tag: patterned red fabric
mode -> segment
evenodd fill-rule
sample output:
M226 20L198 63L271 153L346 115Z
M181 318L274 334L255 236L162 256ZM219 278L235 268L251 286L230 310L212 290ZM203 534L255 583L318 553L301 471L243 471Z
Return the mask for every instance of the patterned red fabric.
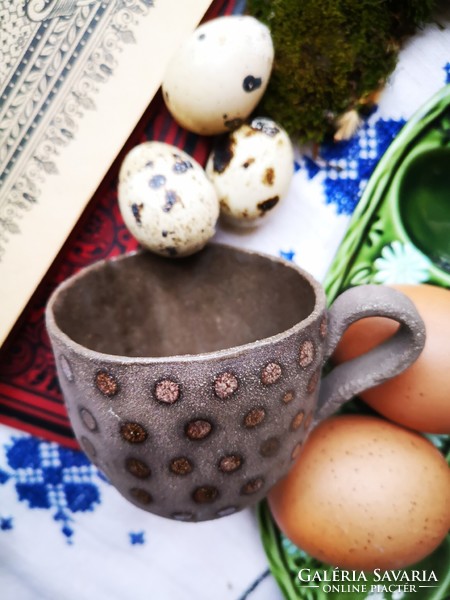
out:
M45 305L51 293L59 283L82 268L98 260L126 253L135 249L138 245L125 228L117 203L117 174L124 156L131 147L146 140L159 140L175 145L191 154L200 164L204 165L210 148L210 140L198 137L178 127L166 110L160 94L158 93L92 199L83 216L28 305L17 325L0 351L0 422L59 443L76 448L77 444L72 432L57 379L54 360L44 322ZM239 2L227 0L216 0L205 16L205 20L233 12Z

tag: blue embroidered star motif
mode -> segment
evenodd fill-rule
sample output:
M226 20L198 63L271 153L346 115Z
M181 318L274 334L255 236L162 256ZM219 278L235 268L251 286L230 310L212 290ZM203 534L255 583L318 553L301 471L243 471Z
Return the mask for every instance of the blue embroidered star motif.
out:
M88 460L86 456L81 452L61 447L57 444L46 442L30 437L13 437L10 444L5 446L7 463L11 471L0 470L0 485L13 481L19 500L27 503L30 509L47 509L53 512L53 519L61 524L61 530L70 544L74 531L72 526L73 520L72 513L93 511L100 502L100 493L97 483L98 471Z
M292 262L295 256L295 251L291 250L287 251L284 251L280 250L279 253L280 257L284 259Z
M146 532L143 531L139 532L130 532L129 535L131 545L141 545L145 544L145 533Z
M4 518L0 517L0 529L1 531L5 531L12 530L13 528L13 521L12 517Z

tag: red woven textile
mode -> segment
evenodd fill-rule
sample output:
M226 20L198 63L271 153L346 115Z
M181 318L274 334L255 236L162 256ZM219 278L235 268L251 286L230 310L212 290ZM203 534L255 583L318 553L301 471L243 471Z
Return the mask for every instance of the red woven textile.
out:
M55 364L44 322L45 305L51 293L59 283L82 268L98 260L123 254L135 249L138 245L125 228L117 203L117 175L125 153L133 146L147 140L159 140L175 145L191 154L200 164L204 165L209 151L210 140L189 133L177 126L166 110L159 93L128 141L86 209L85 213L26 308L15 328L0 351L0 422L36 435L74 448L78 447L70 425L57 379ZM216 0L208 11L205 20L233 12L239 2L227 0Z

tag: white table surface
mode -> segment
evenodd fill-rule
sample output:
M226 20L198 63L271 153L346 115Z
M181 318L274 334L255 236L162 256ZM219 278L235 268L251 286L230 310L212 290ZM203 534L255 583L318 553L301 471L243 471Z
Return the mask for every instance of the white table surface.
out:
M268 564L260 539L255 513L252 509L216 521L194 524L173 522L147 513L128 503L99 474L81 453L65 450L56 444L42 441L0 424L0 600L200 600L277 600L283 597L268 569ZM256 229L248 231L218 230L217 240L290 258L322 280L348 225L352 208L364 188L368 173L382 155L387 144L411 115L450 79L450 19L439 19L444 29L432 24L416 35L402 51L400 61L381 98L379 107L349 143L325 149L314 162L297 148L295 173L290 192L272 218ZM64 492L69 488L82 499L78 503ZM53 467L54 480L48 475Z

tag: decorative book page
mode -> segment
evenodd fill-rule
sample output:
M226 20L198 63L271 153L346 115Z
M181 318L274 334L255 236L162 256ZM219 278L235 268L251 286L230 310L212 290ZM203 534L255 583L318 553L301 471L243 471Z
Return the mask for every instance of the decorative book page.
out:
M159 87L169 58L183 39L194 29L212 0L121 0L102 1L88 0L0 0L0 345L4 340L77 221L100 182Z

